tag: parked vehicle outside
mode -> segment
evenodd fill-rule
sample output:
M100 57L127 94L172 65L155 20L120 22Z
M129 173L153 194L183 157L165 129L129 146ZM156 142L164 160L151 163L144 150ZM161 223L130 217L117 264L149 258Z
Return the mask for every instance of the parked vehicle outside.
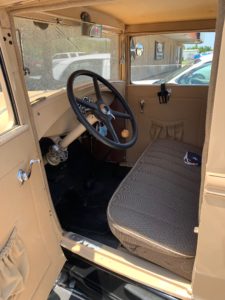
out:
M213 55L209 54L210 55L202 56L199 62L195 64L184 70L181 67L179 74L172 78L173 79L165 80L169 83L176 84L195 85L193 84L205 85L209 84L210 78L212 61Z
M52 56L52 64L53 66L58 63L66 59L68 59L76 57L83 55L85 55L85 52L66 52L62 53L57 53Z
M110 77L110 53L101 53L97 54L92 54L60 59L57 64L53 65L52 73L55 80L62 81L67 81L69 75L73 72L80 69L87 69L91 71L97 72L100 75L107 79L111 78Z
M161 79L147 80L143 80L133 81L132 83L139 85L143 85L156 84L166 83L180 85L208 85L210 80L211 69L213 54L208 54L210 55L202 56L199 62L192 65L191 66L187 65L183 67L168 75Z

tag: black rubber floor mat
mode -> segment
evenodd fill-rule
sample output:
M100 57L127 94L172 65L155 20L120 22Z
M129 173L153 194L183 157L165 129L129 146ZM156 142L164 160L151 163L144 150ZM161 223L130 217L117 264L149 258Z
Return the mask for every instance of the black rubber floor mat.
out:
M112 163L97 161L90 156L90 154L85 151L80 143L74 143L69 150L69 159L66 163L62 164L57 167L47 166L46 170L51 193L58 217L62 226L65 230L77 233L115 248L118 246L119 242L112 234L108 226L107 217L106 213L109 200L120 183L130 170L130 168L117 165Z

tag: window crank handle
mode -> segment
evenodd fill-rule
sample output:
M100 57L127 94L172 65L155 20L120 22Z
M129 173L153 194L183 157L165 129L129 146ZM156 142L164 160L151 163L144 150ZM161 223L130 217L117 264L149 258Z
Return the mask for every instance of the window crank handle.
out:
M27 172L22 169L19 169L17 174L17 178L22 185L25 181L28 181L30 177L32 172L32 168L33 164L40 163L40 159L32 159L31 161L30 159L29 167L27 171Z

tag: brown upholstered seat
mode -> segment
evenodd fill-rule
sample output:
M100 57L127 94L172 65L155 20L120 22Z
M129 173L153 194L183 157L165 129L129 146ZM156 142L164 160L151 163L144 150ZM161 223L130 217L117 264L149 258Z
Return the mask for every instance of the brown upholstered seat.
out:
M183 159L186 151L190 151L200 153L200 149L190 145L170 140L158 140L147 148L130 172L117 189L109 203L108 210L108 219L109 225L113 233L128 250L136 255L146 259L170 270L190 280L192 271L196 248L197 237L194 232L194 228L198 223L198 203L200 184L200 167L185 165Z

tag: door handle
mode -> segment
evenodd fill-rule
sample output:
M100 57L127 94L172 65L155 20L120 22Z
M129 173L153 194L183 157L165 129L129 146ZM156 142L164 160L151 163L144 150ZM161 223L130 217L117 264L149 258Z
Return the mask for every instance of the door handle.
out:
M18 181L22 184L26 181L28 181L30 177L32 172L32 168L33 164L40 163L40 159L32 159L31 161L30 159L29 167L27 171L22 170L24 169L19 169L17 173L17 177Z
M143 113L144 113L145 101L144 99L143 99L139 101L140 108L140 112Z

